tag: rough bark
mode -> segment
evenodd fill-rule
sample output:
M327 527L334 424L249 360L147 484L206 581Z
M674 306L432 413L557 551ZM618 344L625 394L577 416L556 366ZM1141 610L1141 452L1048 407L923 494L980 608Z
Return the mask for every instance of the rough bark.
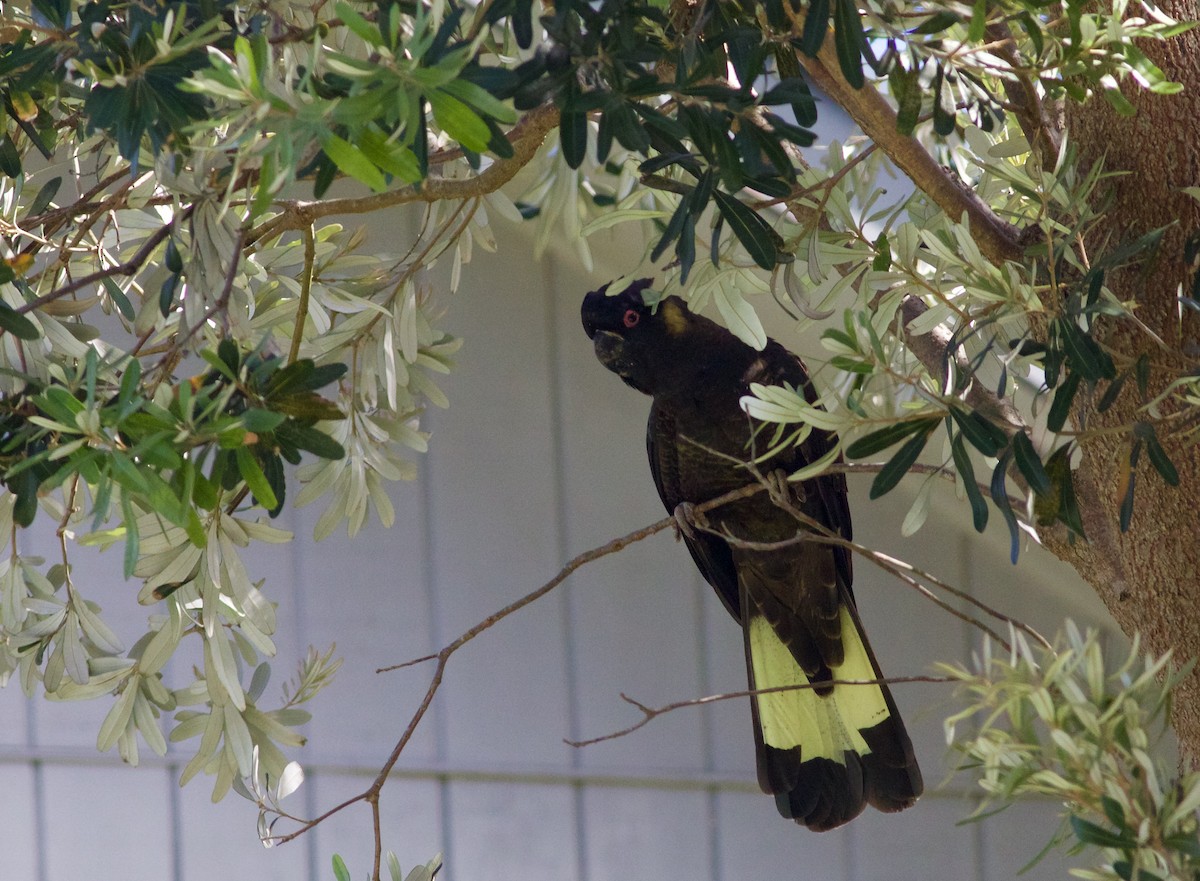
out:
M1180 189L1200 183L1200 153L1196 144L1200 105L1200 31L1194 30L1178 38L1141 47L1185 90L1174 96L1158 96L1131 87L1125 93L1138 109L1135 117L1119 117L1103 99L1066 108L1067 129L1085 164L1103 160L1106 169L1127 173L1111 182L1114 200L1104 222L1086 244L1091 255L1158 227L1170 225L1152 267L1135 267L1107 280L1121 299L1136 302L1136 315L1166 344L1161 345L1126 321L1105 328L1105 341L1120 366L1147 352L1154 363L1151 394L1163 389L1171 377L1195 370L1200 352L1200 318L1188 309L1181 320L1177 299L1180 284L1188 291L1194 270L1184 262L1184 243L1200 226L1200 205ZM1140 632L1149 648L1158 652L1173 649L1180 661L1200 654L1200 457L1195 446L1169 441L1163 443L1180 473L1180 487L1170 488L1149 466L1143 454L1138 473L1134 513L1130 529L1123 535L1116 526L1124 464L1129 459L1128 435L1091 433L1144 418L1136 390L1128 387L1110 410L1098 414L1089 400L1079 403L1076 424L1089 430L1076 476L1076 487L1090 541L1069 546L1060 535L1046 535L1047 546L1091 583L1126 633ZM1194 672L1176 695L1174 727L1193 762L1200 753L1200 672ZM1179 20L1200 17L1197 1L1168 2L1163 9Z

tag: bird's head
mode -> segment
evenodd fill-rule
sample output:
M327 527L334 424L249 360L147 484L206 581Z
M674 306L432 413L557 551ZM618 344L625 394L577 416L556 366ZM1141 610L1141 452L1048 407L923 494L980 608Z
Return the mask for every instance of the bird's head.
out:
M694 317L682 300L674 296L657 300L648 292L653 279L638 279L618 293L608 294L608 284L586 295L581 308L584 330L593 342L597 357L603 365L620 376L626 384L644 393L653 395L672 341L682 337Z

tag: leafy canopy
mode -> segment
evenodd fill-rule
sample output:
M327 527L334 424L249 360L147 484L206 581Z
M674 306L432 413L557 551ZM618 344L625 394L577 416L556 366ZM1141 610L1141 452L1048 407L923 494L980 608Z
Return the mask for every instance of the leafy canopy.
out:
M730 327L755 346L766 339L752 299L770 294L804 323L821 322L828 357L822 410L793 388L755 388L745 407L787 444L812 425L838 432L849 458L873 457L899 445L874 480L872 496L885 494L942 440L941 470L957 477L979 531L995 510L1009 529L1015 561L1021 530L1060 526L1084 538L1071 465L1087 430L1071 421L1081 395L1103 411L1123 394L1138 396L1142 416L1128 427L1120 526L1129 524L1138 477L1179 482L1163 440L1188 437L1200 399L1196 374L1183 372L1163 392L1150 386L1154 341L1132 356L1105 349L1102 327L1136 319L1105 282L1111 272L1152 255L1161 230L1087 256L1076 245L1098 224L1108 172L1077 165L1069 139L1042 124L1055 101L1107 100L1120 113L1133 111L1123 89L1177 90L1138 46L1184 29L1150 3L1050 4L1036 0L900 3L873 0L533 3L529 0L240 4L226 0L153 4L36 0L31 11L0 5L0 211L0 238L0 534L58 525L63 561L52 565L14 551L0 564L0 674L58 699L113 698L97 744L136 762L139 742L163 752L162 716L175 713L171 740L200 739L184 775L214 774L216 799L234 785L259 800L282 797L297 782L280 747L299 746L305 703L337 666L329 654L311 653L278 710L260 710L273 653L274 607L240 560L249 542L291 540L268 522L288 502L327 501L316 534L394 518L385 483L413 475L402 451L423 451L422 408L446 403L430 375L448 370L458 342L439 329L431 268L443 259L455 288L475 246L494 249L488 215L538 223L537 246L564 237L590 267L587 236L624 224L644 233L646 255L699 309L711 300ZM126 650L70 565L71 538L83 545L124 544L124 575L141 581L138 601L153 608L143 637ZM419 232L403 255L369 252L364 237L329 218L387 210L420 213ZM881 122L869 142L829 143L814 161L815 122L836 99ZM191 681L165 683L164 662L184 648L195 662ZM880 174L900 169L919 186L898 196L879 186ZM904 529L919 529L932 484L926 483ZM524 168L526 191L514 201L499 188ZM1038 443L1011 414L1036 414ZM940 355L921 358L921 339L937 337ZM949 197L921 167L954 182Z

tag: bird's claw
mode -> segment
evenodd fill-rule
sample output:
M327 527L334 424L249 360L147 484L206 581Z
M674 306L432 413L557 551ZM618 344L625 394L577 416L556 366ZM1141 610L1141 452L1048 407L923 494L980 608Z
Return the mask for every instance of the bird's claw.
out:
M699 512L693 503L684 501L678 504L672 511L676 540L685 539L692 540L696 539L696 529L707 529L707 520L703 513Z
M803 487L789 483L787 471L781 468L770 471L763 476L763 480L772 499L779 503L790 504L794 501L803 502Z

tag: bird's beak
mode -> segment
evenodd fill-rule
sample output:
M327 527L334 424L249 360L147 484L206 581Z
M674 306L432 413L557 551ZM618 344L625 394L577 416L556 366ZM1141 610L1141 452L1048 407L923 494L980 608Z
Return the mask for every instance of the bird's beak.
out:
M621 352L624 341L620 335L611 331L597 331L594 326L589 331L589 335L593 340L596 356L601 363L615 372L621 373Z
M606 298L605 292L607 285L596 291L589 292L584 298L581 308L581 314L583 326L589 339L594 339L599 325L598 319L601 312L601 308Z

